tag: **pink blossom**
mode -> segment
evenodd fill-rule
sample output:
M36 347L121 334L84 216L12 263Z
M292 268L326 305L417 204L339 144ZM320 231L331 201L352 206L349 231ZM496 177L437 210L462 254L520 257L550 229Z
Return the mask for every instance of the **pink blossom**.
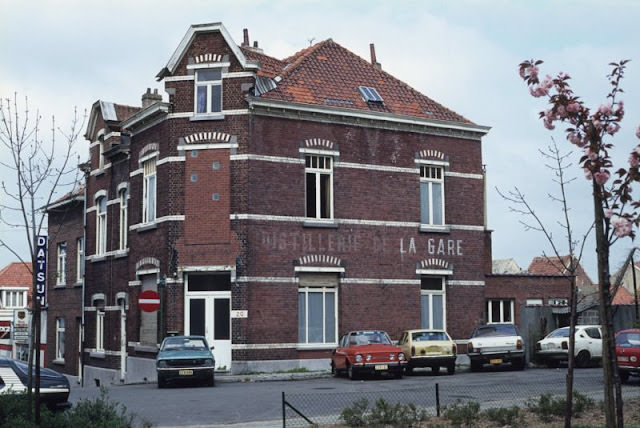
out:
M592 161L595 161L597 158L598 160L598 153L591 150L592 149L588 146L584 148L584 152L587 157Z
M599 130L602 129L603 124L602 123L600 120L593 120L593 122L592 123L595 128Z
M598 111L600 114L609 116L613 114L613 112L612 105L609 103L604 103L606 104L602 104L599 108Z
M620 127L617 123L611 123L607 126L606 131L611 135L613 135L619 131Z
M622 100L617 102L617 108L615 114L621 119L624 115L625 110L624 109L624 103Z
M539 70L537 66L530 66L528 69L528 70L530 77L537 77Z
M625 237L631 234L631 224L626 218L620 217L616 217L611 219L611 223L614 229L614 234L618 237Z
M604 216L607 218L611 218L613 214L613 210L611 209L605 209L604 212Z
M636 137L640 139L640 127L639 125L636 131Z
M578 145L576 146L581 146L583 142L582 143L582 139L579 133L575 132L570 132L568 136L569 141L573 144Z
M546 129L552 130L555 129L555 125L553 125L553 120L550 119L546 117L543 119L543 123Z
M574 101L574 102L569 103L566 108L566 110L570 113L576 113L580 111L580 105L579 103Z
M629 163L632 168L635 168L639 166L640 164L637 155L632 152L630 155L629 159Z
M636 146L635 150L634 150L637 155L640 156L640 145L639 145L637 146Z
M610 173L606 170L602 170L594 173L593 176L595 180L595 182L599 185L604 185L610 177Z

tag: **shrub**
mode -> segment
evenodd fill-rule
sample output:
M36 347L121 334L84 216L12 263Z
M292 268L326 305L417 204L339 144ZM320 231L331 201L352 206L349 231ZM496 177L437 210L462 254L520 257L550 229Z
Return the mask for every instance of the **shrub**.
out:
M564 416L566 412L566 401L564 397L555 398L549 393L545 394L542 394L538 400L533 399L527 400L527 407L543 421L547 422L551 421L554 417ZM595 401L580 393L574 392L572 402L573 400L572 416L578 416L586 409L595 406Z
M459 398L455 403L444 407L444 412L443 414L445 418L451 421L454 426L472 426L479 417L480 409L480 404L477 402L471 402L463 403Z
M520 412L520 407L514 406L510 408L490 408L484 411L484 413L489 420L501 426L509 426L514 427L522 425L523 416Z
M344 409L340 415L347 425L352 427L367 426L387 426L407 428L415 427L422 421L426 420L428 416L425 410L418 410L415 405L411 403L407 405L399 403L392 405L383 399L378 399L369 413L367 399L361 399L354 402L351 407Z

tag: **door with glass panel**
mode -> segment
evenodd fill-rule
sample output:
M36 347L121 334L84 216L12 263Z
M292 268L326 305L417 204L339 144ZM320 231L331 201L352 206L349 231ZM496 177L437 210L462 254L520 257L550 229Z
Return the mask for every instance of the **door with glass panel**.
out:
M185 300L185 335L200 335L205 336L210 346L214 347L213 353L216 361L216 370L231 370L231 296L229 275L188 275Z

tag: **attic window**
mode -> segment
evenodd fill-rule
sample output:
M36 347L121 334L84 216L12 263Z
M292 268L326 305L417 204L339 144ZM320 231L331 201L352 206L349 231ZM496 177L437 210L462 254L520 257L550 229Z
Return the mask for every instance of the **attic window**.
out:
M382 104L383 100L375 88L363 86L359 86L359 91L365 101L369 103L377 103Z

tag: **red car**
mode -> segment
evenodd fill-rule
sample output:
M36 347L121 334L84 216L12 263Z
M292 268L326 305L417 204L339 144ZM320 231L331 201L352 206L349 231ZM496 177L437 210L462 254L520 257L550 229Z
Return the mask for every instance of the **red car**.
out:
M407 361L401 348L394 345L386 332L379 330L351 331L341 337L338 348L333 351L331 365L332 373L336 376L345 372L351 380L357 379L366 374L382 374L391 375L401 379Z
M626 383L630 375L635 375L640 376L640 329L630 329L619 331L616 335L616 351L618 372L622 383Z

